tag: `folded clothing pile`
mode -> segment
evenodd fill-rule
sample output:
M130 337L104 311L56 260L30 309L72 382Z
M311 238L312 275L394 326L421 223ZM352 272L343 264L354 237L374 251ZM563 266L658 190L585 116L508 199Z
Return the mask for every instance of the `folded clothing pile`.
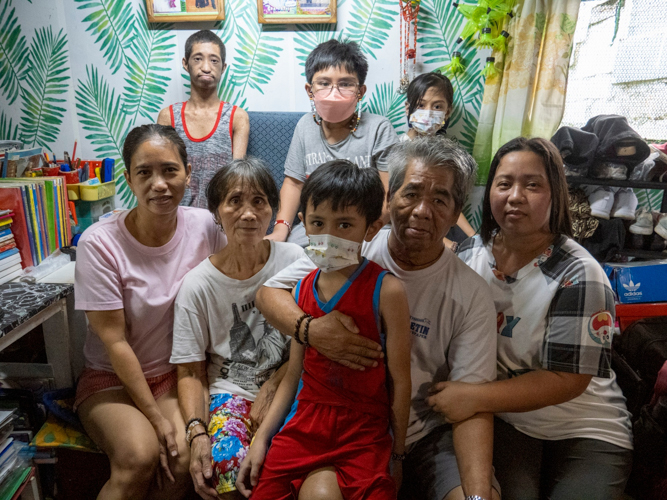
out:
M625 180L629 178L635 168L645 162L651 154L652 150L636 131L630 127L625 117L617 115L600 115L590 119L582 129L571 127L561 127L551 139L561 153L565 165L566 175L571 176L605 179ZM653 179L657 173L659 177L667 171L667 155L653 157L652 167L642 170L646 176L641 180ZM667 182L667 175L663 175L664 181Z

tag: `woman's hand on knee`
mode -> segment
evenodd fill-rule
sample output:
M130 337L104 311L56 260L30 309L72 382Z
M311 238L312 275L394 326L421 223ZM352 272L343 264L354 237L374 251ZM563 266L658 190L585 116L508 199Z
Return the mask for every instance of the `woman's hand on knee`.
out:
M212 476L212 470L211 447L210 440L207 435L202 435L193 439L191 444L190 465L190 473L192 477L196 492L205 500L217 500L218 496L216 491L209 482Z
M250 448L240 467L236 483L237 490L247 498L250 496L253 488L257 485L260 471L266 455L267 446L262 443L256 441Z
M176 433L173 424L167 419L163 417L154 422L151 422L158 438L159 446L159 460L162 471L169 480L173 483L175 483L175 479L169 467L169 457L175 458L178 457L178 449L175 438Z

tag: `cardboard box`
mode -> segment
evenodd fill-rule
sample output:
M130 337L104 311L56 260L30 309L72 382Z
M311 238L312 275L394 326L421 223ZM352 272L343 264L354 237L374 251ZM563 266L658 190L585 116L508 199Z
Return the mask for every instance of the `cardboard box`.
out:
M622 264L608 264L604 266L619 303L625 304L661 302L667 301L667 260L652 261Z

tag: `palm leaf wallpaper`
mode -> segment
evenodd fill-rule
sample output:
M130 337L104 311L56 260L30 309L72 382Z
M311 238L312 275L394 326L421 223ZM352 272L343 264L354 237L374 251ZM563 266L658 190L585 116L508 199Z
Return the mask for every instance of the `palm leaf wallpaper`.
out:
M310 111L305 85L304 67L307 56L316 45L332 38L357 41L368 58L370 69L362 109L388 117L398 133L406 132L405 97L397 93L399 74L399 0L338 0L338 25L258 25L256 2L248 0L225 0L226 21L179 25L147 23L144 0L63 0L59 2L26 2L22 0L0 0L0 139L19 138L29 145L39 145L60 156L63 150L71 151L75 139L82 158L115 158L119 205L131 206L136 202L123 177L122 146L125 136L134 126L155 121L161 108L188 98L190 81L181 64L186 38L197 29L213 29L226 43L228 65L218 90L221 98L252 111ZM470 71L452 80L455 90L455 108L450 121L450 134L468 149L472 149L483 92L480 57L472 47L455 45L463 20L448 0L423 0L419 18L417 73L434 70L448 63L453 50L460 50ZM465 208L472 221L477 221L478 202Z

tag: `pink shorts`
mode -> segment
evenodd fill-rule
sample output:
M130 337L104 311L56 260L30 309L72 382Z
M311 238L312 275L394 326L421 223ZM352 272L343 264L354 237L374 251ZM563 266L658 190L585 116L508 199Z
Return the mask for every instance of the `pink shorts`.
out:
M77 385L76 395L73 408L76 413L79 406L89 397L101 391L110 390L123 389L123 385L121 381L115 373L87 368L84 368ZM168 392L177 386L178 379L176 369L164 374L146 379L155 400Z

